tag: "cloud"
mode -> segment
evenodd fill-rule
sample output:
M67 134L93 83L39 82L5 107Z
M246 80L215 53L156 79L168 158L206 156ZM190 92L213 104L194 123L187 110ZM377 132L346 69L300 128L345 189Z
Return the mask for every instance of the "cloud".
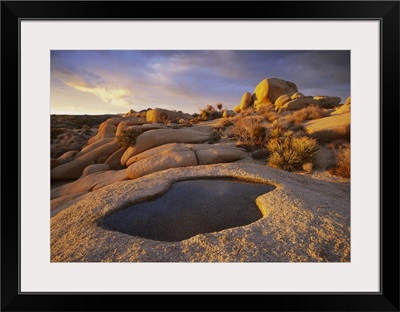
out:
M80 91L90 93L95 95L105 102L109 102L111 104L116 106L125 108L129 108L130 102L125 99L131 95L131 91L127 89L111 87L112 86L86 86L74 83L75 82L68 82L67 85Z
M62 82L65 85L78 91L91 94L97 97L102 101L123 111L129 109L132 103L130 99L132 95L132 91L128 88L124 88L119 85L114 86L100 75L84 70L76 70L74 71L66 69L62 70L54 70L52 73L54 80L55 78L54 84Z
M52 51L51 57L52 97L52 107L71 101L78 103L83 111L92 111L95 104L97 110L104 109L104 112L125 112L131 108L138 110L150 107L162 107L193 112L206 105L221 102L231 108L238 104L243 93L247 91L252 92L258 83L265 78L274 77L295 82L300 92L340 96L344 98L350 95L350 51L293 51L195 50L169 51L145 50L132 51L122 50L108 51ZM63 88L64 92L54 92ZM70 96L66 95L69 89Z

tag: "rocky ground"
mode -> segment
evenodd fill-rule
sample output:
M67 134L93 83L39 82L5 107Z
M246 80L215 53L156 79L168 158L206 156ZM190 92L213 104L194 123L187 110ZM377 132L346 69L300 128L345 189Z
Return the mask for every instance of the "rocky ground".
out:
M338 163L343 151L350 146L350 98L343 104L335 97L307 97L298 92L294 83L266 79L257 86L254 93L245 93L239 105L232 111L208 107L198 116L161 109L151 109L139 112L131 111L122 116L52 116L51 173L51 262L107 261L194 262L261 262L312 261L337 262L350 261L350 180ZM177 181L205 178L228 177L273 185L275 189L257 198L256 203L262 214L262 218L250 224L198 235L176 242L152 240L105 229L102 220L114 212L140 202L148 201L166 192ZM285 167L270 160L273 154L271 142L285 146L298 137L316 141L318 145L312 158L297 166L295 172L288 172L293 166Z

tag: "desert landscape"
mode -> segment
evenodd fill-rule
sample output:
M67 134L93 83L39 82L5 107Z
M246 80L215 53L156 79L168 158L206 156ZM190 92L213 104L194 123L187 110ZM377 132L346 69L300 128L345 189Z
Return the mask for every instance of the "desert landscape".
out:
M140 111L131 110L121 115L51 115L51 261L56 262L331 262L349 262L350 256L350 96L343 102L336 96L308 96L299 92L295 83L276 78L266 78L259 83L252 92L245 92L232 111L220 104L208 105L195 114L159 108L151 108ZM253 186L266 188L252 193ZM250 196L250 201L240 202Z
M350 262L350 215L350 132L351 126L350 51L183 50L53 50L51 54L50 135L50 262Z

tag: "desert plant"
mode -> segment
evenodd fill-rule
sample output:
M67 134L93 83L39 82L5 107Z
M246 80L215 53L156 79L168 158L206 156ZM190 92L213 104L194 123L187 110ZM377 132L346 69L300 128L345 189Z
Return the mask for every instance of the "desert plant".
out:
M213 106L209 104L206 107L200 110L200 113L203 120L210 120L223 117L222 116L222 110L219 110ZM222 105L221 108L222 109Z
M302 123L307 120L317 119L321 118L325 116L325 112L324 111L321 107L313 105L311 105L304 108L286 116L285 118L290 122L295 125L298 125Z
M310 163L312 163L313 157L317 149L317 140L304 136L297 136L291 131L286 131L278 137L274 137L269 140L267 144L267 148L271 153L267 163L269 166L288 171L295 171L303 169L303 165ZM309 169L309 164L304 168Z
M196 124L202 121L203 120L202 117L198 116L196 117L195 117L192 119L190 121L191 124Z
M216 107L218 110L219 111L221 112L223 107L223 103L218 103L217 102Z
M118 141L119 146L124 147L134 146L136 143L136 141L140 134L142 134L142 131L137 129L125 129L127 130L122 130L120 135L117 136L117 143Z
M262 116L269 122L271 122L271 123L280 118L280 114L277 113L274 108L273 104L269 103L262 106L258 109L257 113Z
M213 144L219 142L221 138L222 134L222 129L218 128L214 128L212 133L210 135L208 142L209 144Z
M240 111L240 115L246 116L250 116L250 115L254 114L254 110L253 107L249 107L245 109Z
M250 146L263 146L267 141L269 135L268 133L268 129L263 126L259 122L256 118L248 118L241 114L232 120L234 124L232 128L229 132L230 137L232 137L242 144Z
M331 174L347 178L350 178L351 168L350 158L351 158L350 148L350 144L346 143L341 145L335 150L335 155L336 165L328 170Z

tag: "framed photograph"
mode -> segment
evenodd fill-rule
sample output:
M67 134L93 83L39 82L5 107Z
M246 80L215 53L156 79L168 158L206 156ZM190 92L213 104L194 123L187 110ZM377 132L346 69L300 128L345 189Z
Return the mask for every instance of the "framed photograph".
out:
M182 311L208 310L223 311L399 311L399 105L399 2L285 1L224 2L60 1L36 2L2 1L1 6L3 151L19 151L9 163L18 159L18 202L8 200L10 183L3 181L3 203L1 211L1 311ZM10 117L18 116L18 138L9 138ZM189 296L191 307L176 302Z

